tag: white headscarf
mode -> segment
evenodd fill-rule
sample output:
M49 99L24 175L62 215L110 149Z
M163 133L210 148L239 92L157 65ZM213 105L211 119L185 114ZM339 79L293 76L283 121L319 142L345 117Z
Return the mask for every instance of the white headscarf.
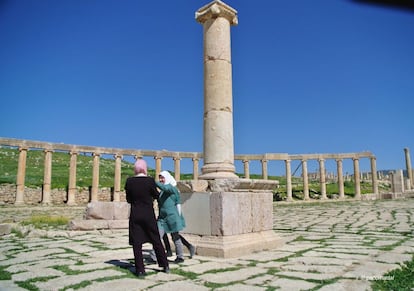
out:
M175 187L177 184L177 183L173 176L167 171L163 171L158 174L162 176L166 179L165 180L164 184L170 184Z

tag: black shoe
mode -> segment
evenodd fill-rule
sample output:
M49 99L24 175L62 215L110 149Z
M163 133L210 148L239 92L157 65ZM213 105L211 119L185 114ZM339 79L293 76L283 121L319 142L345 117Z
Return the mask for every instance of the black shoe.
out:
M192 245L191 244L189 248L190 254L190 258L189 256L190 260L195 254L195 247Z
M173 255L172 252L173 251L167 251L166 254L167 257L171 257Z
M145 271L143 272L136 272L136 276L142 278L146 276L146 272Z
M174 263L178 263L177 264L179 263L183 263L184 261L184 259L182 258L177 257L174 261Z
M170 271L169 266L165 266L167 267L163 267L163 272L166 273L170 273Z

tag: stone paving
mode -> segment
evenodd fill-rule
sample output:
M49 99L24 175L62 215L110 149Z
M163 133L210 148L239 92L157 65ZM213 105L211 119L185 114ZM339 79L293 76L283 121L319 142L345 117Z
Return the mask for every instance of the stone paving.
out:
M274 230L287 241L281 248L251 254L233 259L225 259L196 256L179 265L171 263L171 274L160 273L156 264L146 264L147 275L143 280L134 276L132 248L128 245L128 230L82 232L68 231L28 232L21 238L14 233L0 237L0 290L192 290L313 290L371 290L372 280L394 280L389 276L383 276L389 271L399 267L402 262L411 260L414 254L414 199L399 200L336 202L309 204L274 204ZM151 246L145 245L145 251L149 250Z

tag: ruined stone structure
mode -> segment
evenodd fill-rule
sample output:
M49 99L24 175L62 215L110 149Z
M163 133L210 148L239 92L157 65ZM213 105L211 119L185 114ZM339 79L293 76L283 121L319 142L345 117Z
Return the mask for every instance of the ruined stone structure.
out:
M208 184L210 180L200 179L199 172L199 165L203 158L203 154L198 152L175 152L152 150L134 150L53 143L6 138L0 138L0 146L16 149L17 159L17 173L7 173L16 176L15 185L5 186L0 186L0 202L18 204L55 204L84 205L89 202L100 201L125 201L125 195L121 181L121 171L120 164L122 160L128 157L151 159L155 160L155 169L156 175L164 168L162 160L173 160L174 167L167 170L174 172L176 180L180 182L181 166L181 160L190 160L193 164L193 180L180 183L183 190L194 189L202 191ZM360 175L359 183L363 180L371 182L372 186L372 192L371 197L381 198L381 194L378 188L378 180L391 179L391 177L382 177L376 170L376 158L371 152L361 152L357 153L315 154L292 155L285 153L269 153L258 155L235 155L234 159L243 165L243 178L237 181L246 181L250 179L250 163L260 163L262 167L261 179L257 181L268 181L269 176L268 163L281 162L285 165L285 173L287 182L287 200L293 200L292 193L292 173L289 165L294 161L299 161L302 169L301 180L305 200L312 200L309 195L309 184L311 180L316 180L320 183L335 180L339 187L338 197L345 200L344 187L344 181L355 180L353 176ZM53 159L53 152L65 152L70 156L68 182L68 189L50 189L52 173L50 164ZM44 152L44 180L42 188L33 189L25 187L26 168L34 166L26 163L28 155L33 151L40 151ZM77 158L80 155L92 156L92 162L94 166L92 170L93 182L89 189L83 189L76 185L77 173ZM114 158L114 165L115 175L112 189L99 187L99 173L100 161L95 157L108 154ZM313 162L324 167L327 161L336 161L336 174L320 170L316 173L308 173L308 163ZM352 174L343 173L343 161L352 161L353 165L357 165ZM370 171L365 170L365 178L359 170L359 161L366 159L370 161ZM269 186L261 185L257 182L255 186L258 189ZM355 194L361 186L355 185ZM279 185L269 187L273 190ZM405 186L405 190L411 189Z
M237 11L220 1L214 1L209 4L199 9L196 13L196 20L203 25L204 55L204 148L204 164L202 168L202 174L200 178L204 179L227 178L236 178L234 163L233 125L232 84L231 44L230 29L230 25L237 25Z
M302 172L304 200L310 200L309 187L308 162L313 159L318 162L321 199L327 201L326 185L327 181L326 160L330 159L335 160L337 168L337 181L339 189L339 199L345 199L344 186L343 159L352 160L355 189L355 199L362 199L360 183L361 182L360 159L369 158L373 198L379 198L378 181L375 156L369 152L342 154L316 154L290 155L286 153L257 155L234 155L233 132L232 77L230 26L238 24L237 11L219 0L215 0L196 11L196 20L203 25L204 48L204 118L203 153L195 153L131 150L70 145L0 138L0 145L18 148L19 152L15 199L14 204L25 204L28 200L25 196L25 180L27 155L30 148L42 149L44 153L44 181L41 193L41 203L46 204L56 203L51 186L52 156L54 151L67 151L70 156L68 186L66 204L71 205L77 204L79 193L76 183L77 158L80 153L88 153L92 155L93 169L89 200L93 206L103 198L99 185L99 168L101 156L109 154L114 157L115 171L113 192L110 196L113 202L118 202L104 207L111 207L124 199L124 194L121 188L121 160L126 156L137 158L152 157L155 161L156 177L162 170L162 158L171 158L174 162L175 179L180 180L180 160L184 158L191 159L193 163L193 179L188 181L180 181L178 186L182 193L183 207L187 223L186 232L192 234L191 239L197 247L197 254L220 257L234 257L256 251L275 248L284 242L273 230L273 190L278 187L278 181L268 180L268 162L273 161L283 161L285 166L287 201L293 201L292 192L292 161L297 160L301 162ZM250 179L249 163L255 160L262 162L262 180ZM235 159L243 162L244 178L239 178L235 173ZM406 149L407 169L412 174L408 151ZM202 158L204 162L199 176L199 162ZM393 180L401 184L402 174Z

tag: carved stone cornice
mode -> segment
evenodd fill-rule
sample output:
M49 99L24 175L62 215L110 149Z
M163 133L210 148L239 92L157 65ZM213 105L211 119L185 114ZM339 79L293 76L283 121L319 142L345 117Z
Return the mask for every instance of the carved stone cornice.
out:
M220 17L226 18L229 21L230 25L238 25L237 11L228 5L223 2L219 0L215 0L196 11L195 17L198 22L203 23L210 19L214 19Z

